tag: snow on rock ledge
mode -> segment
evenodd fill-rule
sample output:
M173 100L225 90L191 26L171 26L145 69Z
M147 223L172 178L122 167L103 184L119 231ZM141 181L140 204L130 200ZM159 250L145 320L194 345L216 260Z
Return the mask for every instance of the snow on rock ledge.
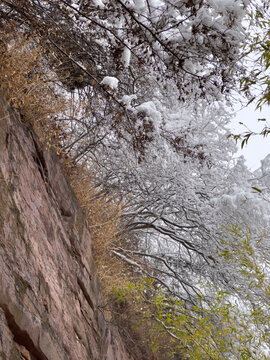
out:
M8 106L4 99L0 94L0 150L1 154L0 173L0 325L0 360L18 360L23 358L29 360L133 360L128 353L118 332L115 328L107 326L98 307L101 303L98 281L95 274L92 253L91 238L84 215L72 190L65 178L56 155L43 149L36 136L29 126L24 125Z

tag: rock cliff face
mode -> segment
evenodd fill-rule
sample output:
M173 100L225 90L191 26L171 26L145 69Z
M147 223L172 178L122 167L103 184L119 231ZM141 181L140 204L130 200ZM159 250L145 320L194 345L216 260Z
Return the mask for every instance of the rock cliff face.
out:
M106 323L100 310L101 302L100 293L97 279L95 275L90 234L84 215L73 192L65 178L56 155L44 149L31 129L20 121L19 117L10 109L2 96L0 96L0 215L0 360L64 360L68 359L81 360L132 360L123 343L117 330Z

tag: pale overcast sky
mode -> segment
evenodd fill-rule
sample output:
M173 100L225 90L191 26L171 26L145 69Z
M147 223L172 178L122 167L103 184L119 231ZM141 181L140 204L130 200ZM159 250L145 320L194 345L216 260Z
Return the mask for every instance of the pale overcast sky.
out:
M239 122L242 122L247 125L249 129L255 131L259 132L264 127L265 123L256 121L259 118L266 118L270 124L270 107L265 106L262 111L255 111L255 105L251 104L249 106L237 112L235 118L232 122L232 132L241 133L247 131L247 129L241 125L239 125ZM256 170L260 166L260 162L266 155L270 153L270 134L268 137L264 138L261 136L255 136L250 138L247 145L241 151L239 143L239 155L243 154L246 159L246 163L248 167L252 170Z

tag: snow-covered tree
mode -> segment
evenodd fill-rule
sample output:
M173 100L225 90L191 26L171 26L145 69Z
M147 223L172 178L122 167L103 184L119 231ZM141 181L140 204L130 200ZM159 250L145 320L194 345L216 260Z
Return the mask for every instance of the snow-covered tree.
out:
M73 1L69 0L42 1L38 0L1 0L0 5L2 27L13 22L19 31L37 34L45 49L44 54L48 65L58 73L59 81L64 85L66 90L78 93L82 102L86 105L84 118L85 136L80 134L77 145L83 141L80 151L92 149L92 139L89 135L93 126L101 123L108 125L106 135L112 134L132 142L138 157L144 152L146 144L152 140L156 124L143 121L144 111L130 111L129 104L142 110L142 104L161 96L168 98L168 93L172 92L182 103L191 103L196 99L205 98L208 102L222 98L221 94L229 94L243 68L239 60L241 56L241 43L246 38L242 22L249 4L248 0L205 1L197 0L168 1L156 0ZM169 109L170 103L163 103L164 107L161 120Z
M179 309L179 304L197 321L201 312L210 311L213 300L216 306L209 322L221 327L217 314L227 308L216 303L217 299L226 304L233 299L244 304L243 311L236 320L236 329L243 319L246 309L261 306L269 294L264 286L251 287L252 275L257 282L269 258L267 254L267 237L269 226L268 182L264 175L269 164L266 159L259 174L253 174L246 168L243 159L235 159L236 148L232 139L228 139L228 123L231 117L228 103L230 94L245 71L241 58L246 37L243 20L250 6L249 0L107 0L80 1L64 0L0 0L1 28L9 22L18 32L34 38L30 46L41 46L43 66L58 75L52 89L70 99L71 107L60 125L64 135L61 139L63 151L71 157L74 163L85 163L92 171L92 179L98 189L110 199L120 199L123 204L123 214L119 231L124 247L111 245L111 252L120 259L133 265L142 273L156 280L158 291L165 292L165 300L172 299ZM217 297L214 292L229 292L229 297ZM220 351L215 359L226 358L228 353ZM178 338L179 332L176 326L170 332ZM233 344L241 345L241 338Z

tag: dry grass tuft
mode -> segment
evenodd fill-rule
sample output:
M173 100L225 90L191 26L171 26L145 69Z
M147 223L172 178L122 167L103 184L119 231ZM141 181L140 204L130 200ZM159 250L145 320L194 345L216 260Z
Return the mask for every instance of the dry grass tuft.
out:
M107 195L95 188L92 181L91 171L77 165L72 171L70 177L72 186L87 217L91 233L93 239L94 253L97 271L101 284L102 291L105 302L109 301L113 288L122 288L129 282L133 280L132 270L128 264L121 261L115 256L110 253L113 248L123 246L123 240L119 232L124 204L120 200Z
M111 254L111 250L118 247L127 248L127 242L123 239L119 230L121 226L121 218L125 204L118 199L107 195L95 188L92 180L91 171L77 165L70 171L69 175L71 184L82 207L87 217L93 241L96 269L100 280L103 299L105 304L104 311L105 318L117 326L121 334L122 338L131 352L137 358L143 360L154 360L159 358L155 356L151 349L150 339L152 336L150 333L153 326L153 321L143 321L144 311L149 311L149 304L141 299L135 299L139 296L135 291L131 292L132 298L126 298L123 302L119 300L117 293L125 292L132 284L139 283L141 278L128 263L122 261L117 257Z
M0 31L0 89L9 103L20 115L21 120L31 124L43 143L50 147L54 147L58 153L61 152L61 136L62 132L61 117L70 111L70 107L75 106L65 96L59 94L59 78L47 65L43 47L40 43L38 36L34 35L30 38L24 34L18 33L11 27ZM104 298L108 299L113 287L122 287L125 281L130 281L131 273L128 265L111 255L111 249L116 246L122 246L119 234L119 228L121 220L123 205L118 199L112 198L97 190L93 184L90 171L78 164L67 170L70 174L71 183L88 219L93 239L96 265L98 274L101 282Z
M0 31L0 88L5 97L13 108L19 112L21 120L31 124L43 141L49 146L59 147L59 137L61 132L60 121L59 117L67 110L68 103L64 97L59 95L56 89L57 85L56 75L45 66L42 55L43 50L39 43L38 37L32 37L29 39L22 34L18 34L11 28L5 29L4 33Z

